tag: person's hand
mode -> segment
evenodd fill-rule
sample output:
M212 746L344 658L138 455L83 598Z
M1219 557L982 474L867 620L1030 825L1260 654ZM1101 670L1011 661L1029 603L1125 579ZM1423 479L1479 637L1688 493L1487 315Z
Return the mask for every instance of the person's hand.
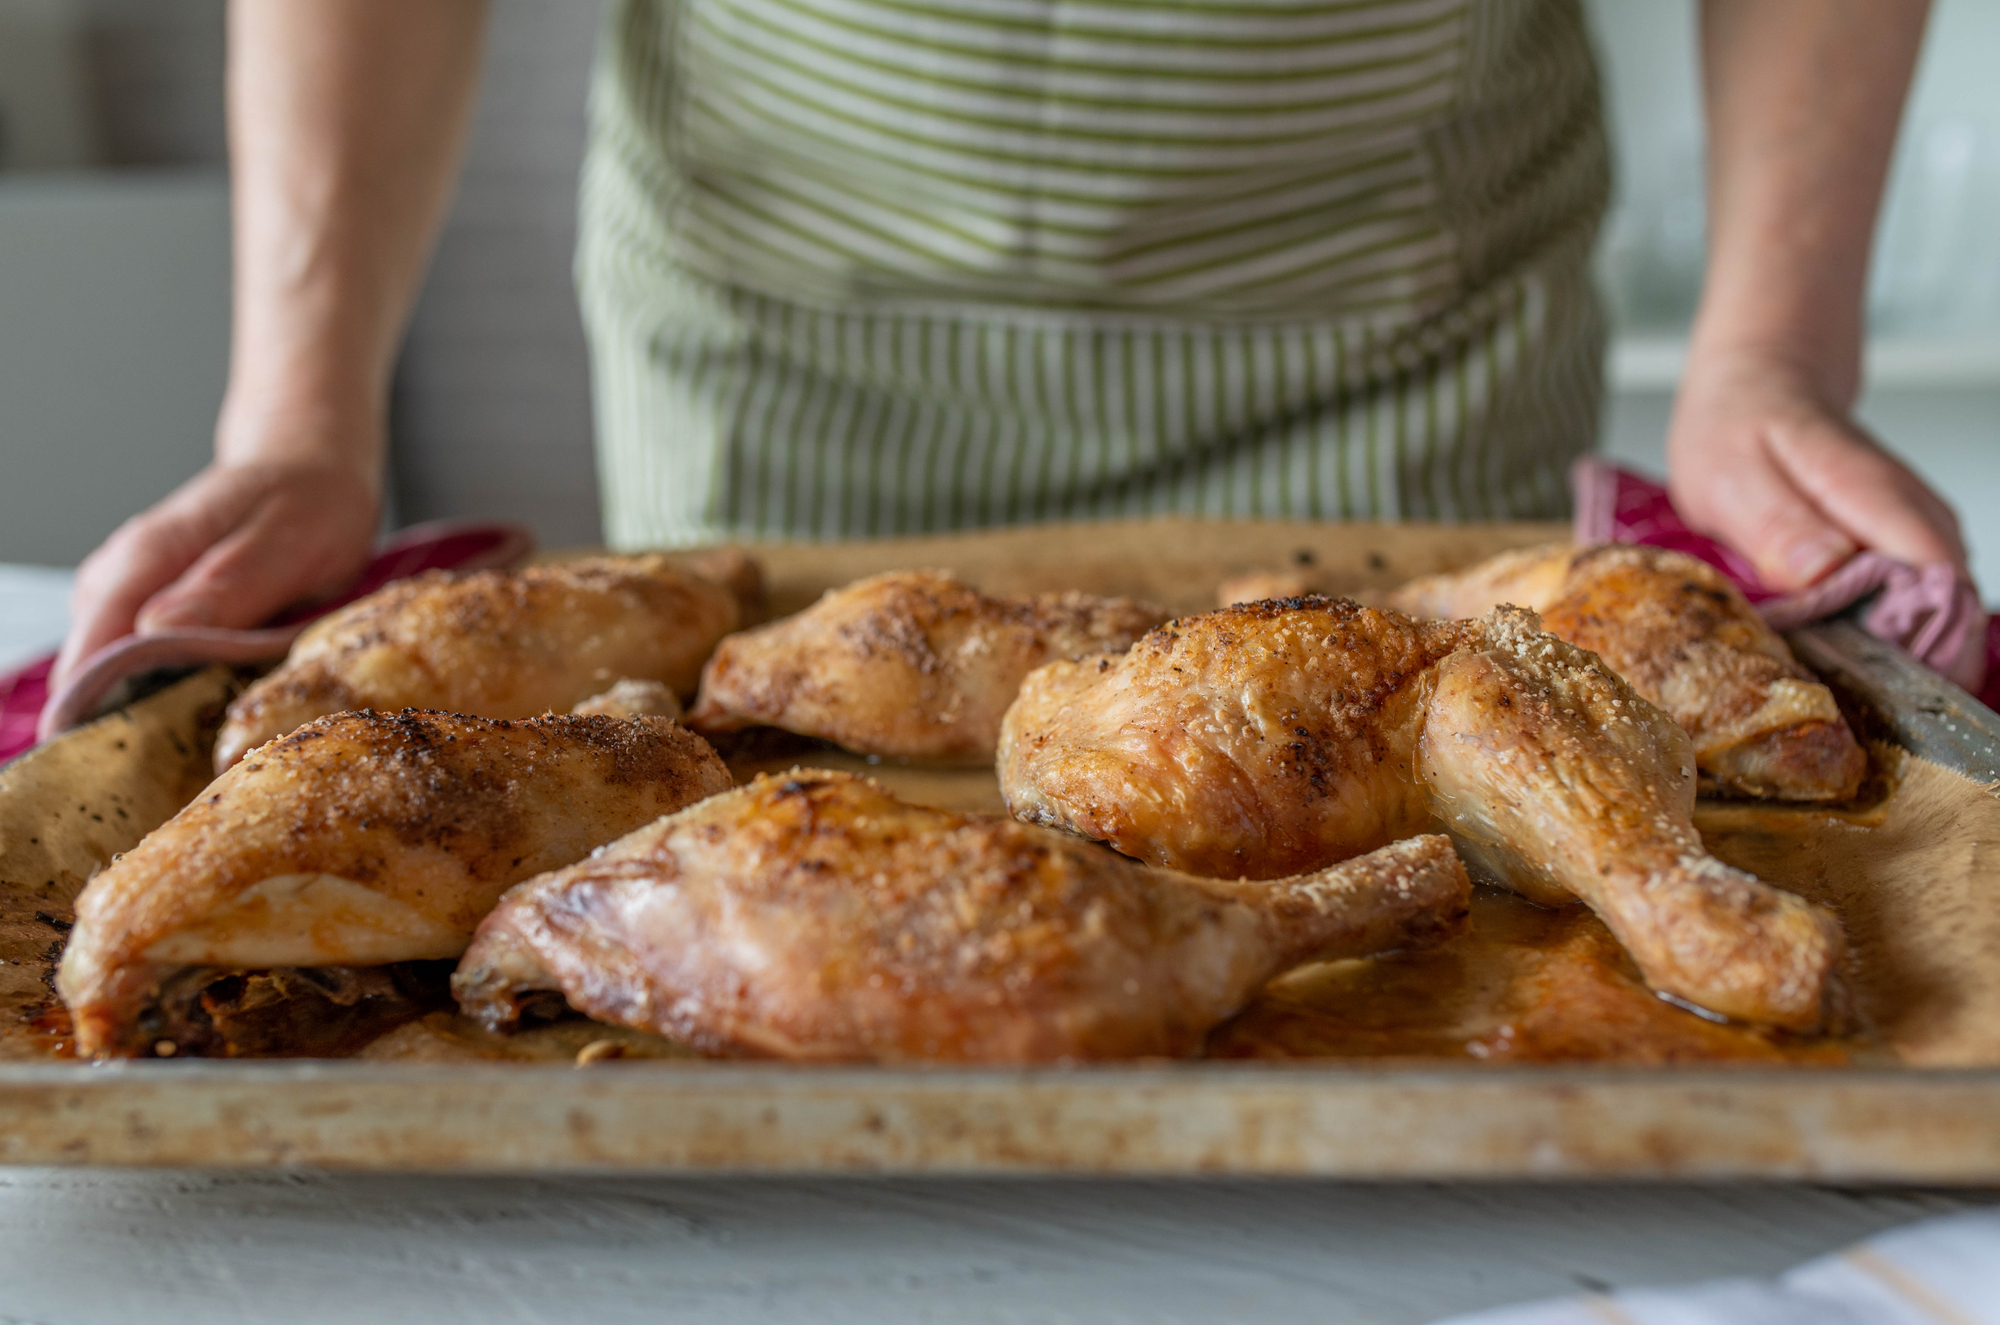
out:
M217 463L211 464L157 505L125 522L80 565L71 599L72 623L50 680L57 685L95 650L128 634L191 626L253 628L289 604L336 590L363 568L372 546L379 505L379 484L365 468L346 463Z
M1807 372L1782 360L1755 354L1707 354L1691 359L1668 433L1669 486L1675 505L1692 528L1728 544L1749 559L1767 586L1787 591L1806 587L1864 548L1872 548L1908 565L1949 564L1963 571L1968 563L1955 514L1942 498L1828 400Z

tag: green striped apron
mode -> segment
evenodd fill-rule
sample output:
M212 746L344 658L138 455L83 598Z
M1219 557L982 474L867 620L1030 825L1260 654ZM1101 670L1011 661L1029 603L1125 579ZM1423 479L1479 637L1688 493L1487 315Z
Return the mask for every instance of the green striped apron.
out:
M623 548L753 536L858 537L1040 519L1165 513L1346 519L1547 517L1566 508L1566 464L1594 439L1603 333L1588 264L1609 177L1594 66L1577 0L620 0L612 9L597 76L581 197L578 281L592 355L607 538Z

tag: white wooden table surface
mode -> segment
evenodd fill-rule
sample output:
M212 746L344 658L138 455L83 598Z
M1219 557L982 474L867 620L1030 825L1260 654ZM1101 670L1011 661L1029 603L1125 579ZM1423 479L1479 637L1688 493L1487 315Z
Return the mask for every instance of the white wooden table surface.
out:
M904 1322L1226 1322L1414 1325L1446 1314L1587 1290L1776 1271L1910 1218L2000 1201L2000 1193L1897 1192L1784 1186L1547 1186L1045 1180L499 1179L0 1168L0 1325L233 1325L241 1323L672 1322ZM20 659L61 633L64 577L0 566L0 660Z
M1372 1186L1327 1183L834 1180L545 1180L0 1170L0 1320L48 1325L232 1325L236 1322L524 1322L811 1322L992 1322L1416 1323L1459 1311L1597 1288L1774 1272L1860 1236L1921 1215L1963 1207L1966 1197L1791 1188Z

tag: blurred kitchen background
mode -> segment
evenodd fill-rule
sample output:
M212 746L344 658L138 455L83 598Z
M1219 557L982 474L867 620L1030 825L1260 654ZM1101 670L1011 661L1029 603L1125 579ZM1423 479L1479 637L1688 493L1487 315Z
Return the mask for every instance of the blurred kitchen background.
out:
M227 358L228 233L222 88L223 0L0 0L0 564L0 640L23 639L7 613L46 612L50 587L121 519L167 492L205 459ZM399 370L392 415L394 516L401 522L458 514L523 520L549 545L593 543L598 535L586 355L569 279L575 187L597 4L496 0L481 103L466 172ZM1865 419L1958 504L1989 599L2000 595L2000 179L2000 94L1989 68L2000 43L2000 5L1990 0L1938 0L1896 164L1873 276ZM1603 285L1616 322L1605 425L1610 454L1655 470L1703 254L1703 214L1692 0L1587 0L1604 56L1619 163L1617 198L1602 244Z

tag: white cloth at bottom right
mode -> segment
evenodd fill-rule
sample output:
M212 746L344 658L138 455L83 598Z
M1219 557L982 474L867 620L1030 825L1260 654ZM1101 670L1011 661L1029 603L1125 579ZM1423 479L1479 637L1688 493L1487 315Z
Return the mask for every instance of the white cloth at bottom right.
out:
M1729 1279L1675 1288L1639 1289L1509 1307L1453 1317L1436 1325L2000 1325L2000 1209L1943 1217L1893 1230L1800 1266L1773 1280Z

